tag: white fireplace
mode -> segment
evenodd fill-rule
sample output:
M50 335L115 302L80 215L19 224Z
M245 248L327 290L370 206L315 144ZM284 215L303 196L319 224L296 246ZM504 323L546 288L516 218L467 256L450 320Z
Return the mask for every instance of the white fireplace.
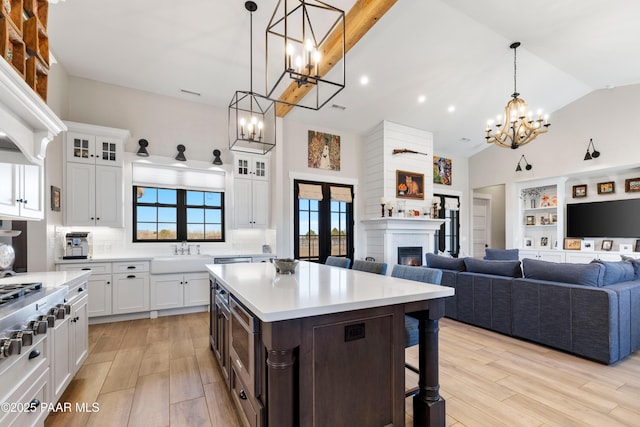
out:
M436 232L447 219L381 217L361 221L364 228L366 242L365 256L373 257L379 262L385 262L389 266L388 271L392 271L392 266L398 263L398 247L412 247L419 246L423 248L423 253L434 252L434 237Z

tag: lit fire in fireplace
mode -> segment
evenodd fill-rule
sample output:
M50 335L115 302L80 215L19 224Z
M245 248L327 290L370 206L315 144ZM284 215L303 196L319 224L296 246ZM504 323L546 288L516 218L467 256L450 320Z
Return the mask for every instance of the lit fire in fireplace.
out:
M415 266L421 266L423 254L422 253L422 247L398 247L398 264L402 265Z

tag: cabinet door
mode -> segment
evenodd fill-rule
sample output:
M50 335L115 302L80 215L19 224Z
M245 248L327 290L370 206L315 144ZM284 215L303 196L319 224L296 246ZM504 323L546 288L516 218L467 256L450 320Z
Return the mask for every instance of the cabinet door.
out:
M71 308L71 332L70 355L71 359L70 364L73 376L88 357L88 303L89 299L87 293L74 303Z
M167 309L171 308L182 307L184 302L184 280L182 274L164 274L162 275L152 275L150 281L150 309L155 310Z
M95 136L91 135L74 132L68 132L66 135L66 162L75 162L89 164L95 164Z
M251 228L253 219L252 202L252 183L251 179L235 179L234 184L234 192L235 228Z
M65 225L91 226L95 225L95 166L87 164L80 163L66 162L66 187L64 192L65 203L64 210Z
M263 156L261 156L253 159L253 166L252 171L254 180L269 180L268 160Z
M92 274L88 281L88 292L89 296L88 301L88 306L87 310L90 317L109 315L112 314L112 294L111 275L94 275Z
M269 218L269 181L260 181L254 180L251 196L252 198L252 228L265 228L268 226Z
M578 252L574 253L567 251L565 256L567 263L590 263L596 257L595 253L582 253Z
M149 277L148 273L124 274L113 275L113 314L140 312L149 310Z
M95 225L99 226L116 227L123 227L123 210L122 168L118 167L95 165L95 191L94 195L95 203Z
M565 261L565 255L563 252L555 251L540 251L539 256L541 260L559 263L564 263Z
M12 216L19 216L20 210L20 205L17 201L19 198L19 176L18 171L19 165L4 163L0 163L0 182L3 182L0 186L0 214Z
M95 161L96 165L104 165L121 167L123 163L123 144L120 140L108 137L96 136L95 139Z
M56 320L54 328L49 331L48 336L51 340L50 346L52 358L51 366L52 370L51 379L52 377L52 389L53 397L52 401L57 401L68 384L72 377L71 359L69 354L70 342L70 324L71 316L66 316L65 319Z
M21 190L23 202L21 206L21 216L27 218L40 219L44 217L43 200L43 189L44 185L43 176L43 168L36 165L21 165Z
M204 274L198 273L184 274L184 306L192 306L209 305L210 289L209 275L205 273Z

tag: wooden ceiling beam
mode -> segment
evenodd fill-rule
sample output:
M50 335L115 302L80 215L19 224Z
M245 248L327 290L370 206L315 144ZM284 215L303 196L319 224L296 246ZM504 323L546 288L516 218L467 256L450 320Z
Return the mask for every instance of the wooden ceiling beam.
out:
M345 54L357 43L398 0L357 0L345 17L346 34L345 39ZM323 59L320 69L320 75L326 75L342 58L342 28L340 25L330 34L319 49ZM276 106L276 115L283 118L293 109L293 105L289 105L284 103L296 104L313 89L313 85L299 86L293 81L282 93Z

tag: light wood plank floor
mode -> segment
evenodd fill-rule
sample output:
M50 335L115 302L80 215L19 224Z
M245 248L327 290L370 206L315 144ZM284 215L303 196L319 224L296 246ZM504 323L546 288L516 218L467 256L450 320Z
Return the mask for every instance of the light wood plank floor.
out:
M440 373L441 395L446 399L447 427L486 426L602 426L640 426L640 354L635 354L613 366L606 366L530 343L524 342L444 318L440 331ZM46 420L46 427L103 426L241 426L238 415L229 396L208 343L208 313L193 314L89 326L90 356L61 398L63 402L99 403L100 412L71 412L52 414ZM417 347L407 349L407 360L417 364ZM412 421L412 403L410 397L406 401L408 426ZM413 385L417 378L407 370L407 386Z

